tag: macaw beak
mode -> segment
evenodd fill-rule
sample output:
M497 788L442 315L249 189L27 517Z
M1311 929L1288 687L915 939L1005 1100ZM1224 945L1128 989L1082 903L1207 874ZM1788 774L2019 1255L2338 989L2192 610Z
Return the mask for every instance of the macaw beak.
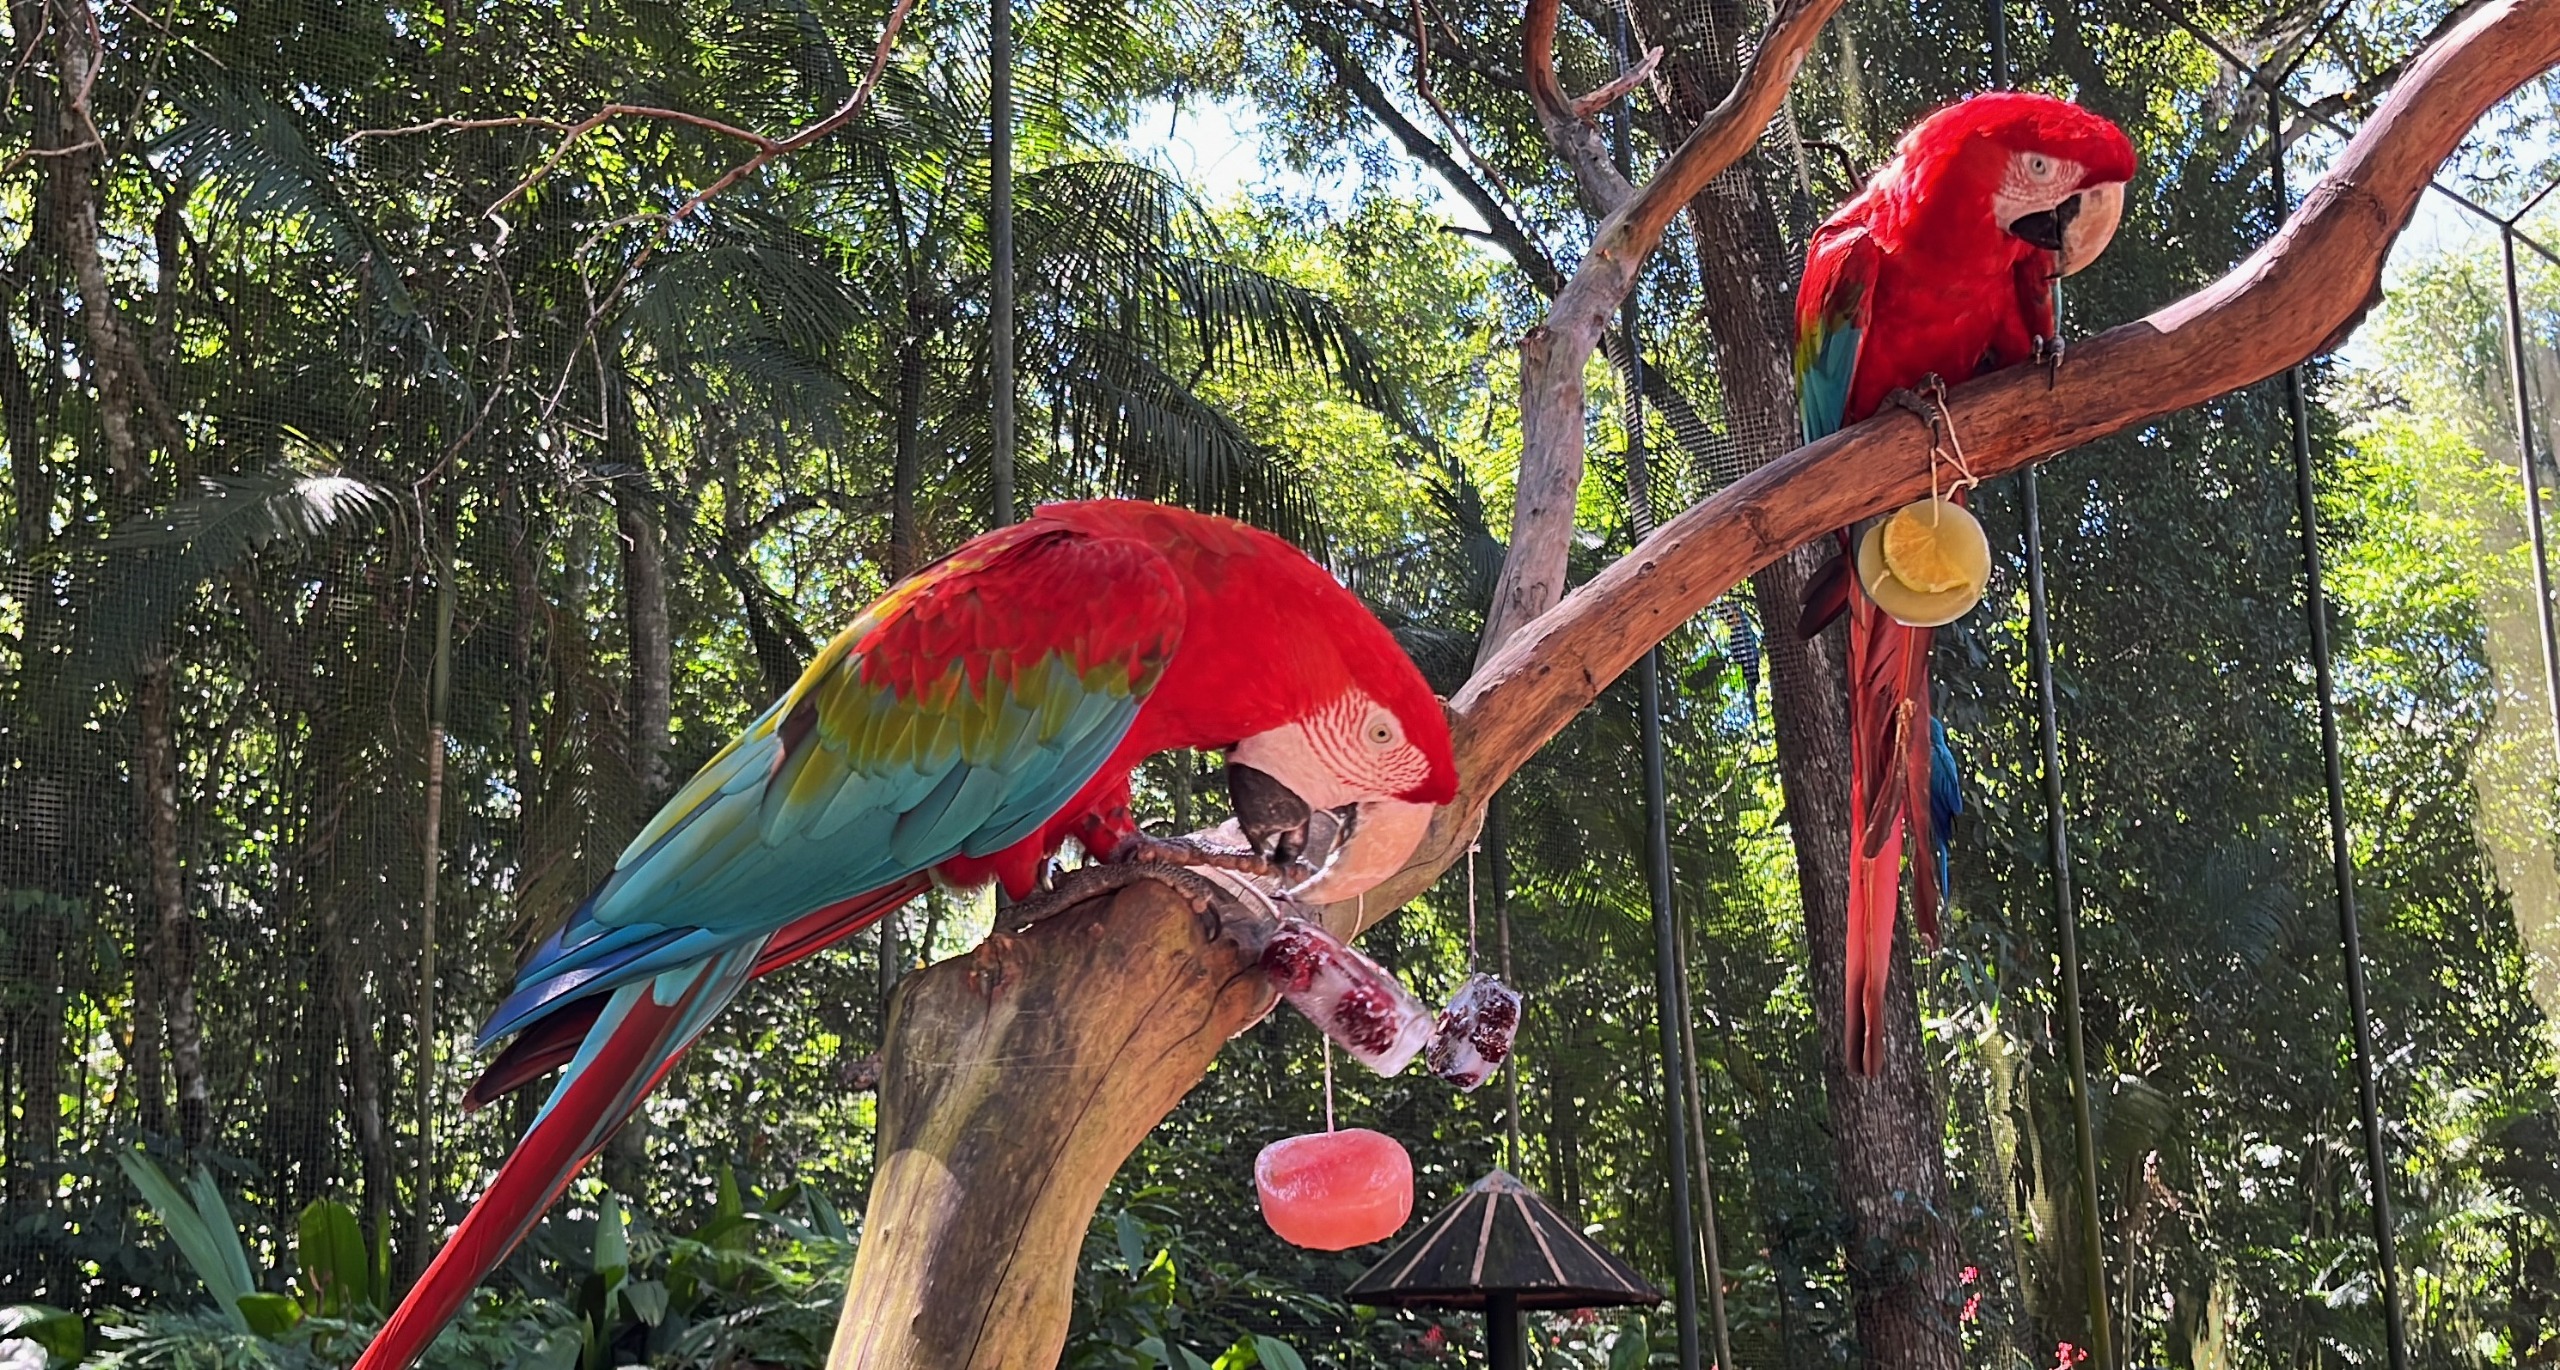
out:
M2006 228L2012 235L2046 251L2059 252L2063 250L2069 226L2081 211L2081 197L2076 194L2050 209L2026 214L2011 222Z
M1420 844L1435 806L1390 798L1368 798L1326 809L1315 808L1290 783L1272 770L1234 759L1240 754L1252 755L1277 769L1294 769L1286 752L1265 756L1247 745L1231 750L1227 776L1238 827L1253 851L1304 876L1283 892L1300 903L1321 904L1357 897L1401 870Z
M2125 189L2124 182L2110 182L2086 188L2073 198L2080 206L2078 212L2062 226L2061 241L2053 250L2059 251L2058 273L2067 277L2086 267L2100 255L2111 242L2122 217Z
M1353 899L1400 872L1418 848L1432 818L1434 805L1394 799L1375 799L1327 812L1340 823L1330 853L1312 877L1284 892L1301 903L1320 905Z

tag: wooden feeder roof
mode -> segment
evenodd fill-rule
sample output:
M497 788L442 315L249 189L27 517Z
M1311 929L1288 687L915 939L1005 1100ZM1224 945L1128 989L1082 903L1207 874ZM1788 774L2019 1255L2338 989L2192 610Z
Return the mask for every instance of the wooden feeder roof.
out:
M1664 1296L1616 1256L1593 1243L1535 1192L1506 1172L1497 1168L1351 1284L1346 1296L1351 1302L1382 1306L1473 1309L1485 1307L1488 1294L1511 1294L1524 1310L1658 1304Z

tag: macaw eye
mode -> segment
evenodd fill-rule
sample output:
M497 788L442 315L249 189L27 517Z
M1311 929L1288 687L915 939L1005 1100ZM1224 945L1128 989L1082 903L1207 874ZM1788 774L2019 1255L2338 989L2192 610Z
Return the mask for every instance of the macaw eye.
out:
M2026 155L2026 166L2030 175L2039 181L2050 179L2056 169L2052 159L2042 154L2031 153Z
M1399 742L1400 731L1392 715L1381 712L1372 716L1364 731L1365 739L1373 749L1384 750Z

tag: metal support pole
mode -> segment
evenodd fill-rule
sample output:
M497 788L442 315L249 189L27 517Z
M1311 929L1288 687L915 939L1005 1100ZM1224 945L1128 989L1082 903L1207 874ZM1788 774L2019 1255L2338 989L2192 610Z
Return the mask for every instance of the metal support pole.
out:
M2546 520L2535 465L2524 331L2515 247L2517 236L2512 222L2500 224L2507 338L2510 355L2518 471L2523 493L2534 568L2538 626L2555 749L2555 763L2560 765L2560 637L2555 637L2552 584L2546 533Z
M2410 1366L2389 1187L2388 1158L2381 1127L2377 1069L2363 970L2352 855L2347 828L2342 758L2318 531L2313 462L2302 371L2298 364L2285 377L2308 613L2325 771L2328 825L2342 949L2344 985L2350 1014L2370 1188L2370 1202L2392 1370L2407 1370ZM2291 210L2284 174L2282 100L2271 90L2269 104L2272 193L2279 223Z
M1657 955L1656 982L1670 1202L1674 1233L1678 1365L1684 1370L1698 1370L1700 1358L1698 1287L1699 1252L1689 1170L1681 1023L1688 1006L1679 993L1678 956L1668 830L1666 769L1661 723L1662 651L1657 643L1639 662L1641 745L1646 828L1646 862ZM1631 286L1621 306L1621 323L1627 355L1627 482L1631 521L1639 538L1650 531L1651 523L1643 419L1643 366L1640 329L1640 287ZM1616 160L1622 175L1628 170L1630 141L1626 106L1622 99L1612 112ZM1616 42L1622 66L1628 49L1624 13L1617 18Z
M1013 61L1012 0L990 0L990 199L988 216L990 241L989 370L991 391L992 495L991 523L998 526L1010 524L1016 518L1015 463L1017 444L1015 341L1016 296L1013 209Z
M2103 1226L2100 1215L2096 1149L2085 1044L2079 939L2058 739L2058 714L2051 656L2039 491L2034 467L2028 467L2021 482L2026 540L2030 650L2038 698L2049 857L2060 940L2061 996L2073 1100L2084 1251L2084 1284L2089 1306L2090 1349L2099 1370L2115 1370Z

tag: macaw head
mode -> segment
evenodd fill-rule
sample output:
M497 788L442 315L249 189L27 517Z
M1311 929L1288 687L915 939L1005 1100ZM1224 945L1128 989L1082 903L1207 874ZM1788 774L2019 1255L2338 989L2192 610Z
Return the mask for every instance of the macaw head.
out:
M2087 266L2106 248L2121 219L2125 188L2135 169L2136 151L2116 124L2069 101L2032 92L2004 91L1978 95L1935 112L1913 127L1897 145L1896 156L1912 213L1961 215L1968 224L1983 224L2031 247L2056 254L2058 274L2069 275Z
M1137 500L1092 500L1043 505L1037 517L1097 536L1139 541L1160 552L1184 588L1186 607L1177 649L1140 714L1145 723L1121 744L1133 758L1176 747L1224 750L1237 823L1254 851L1297 873L1288 896L1315 904L1360 896L1400 870L1417 849L1436 808L1455 799L1459 784L1452 739L1442 704L1400 644L1363 602L1334 575L1284 539L1229 518Z
M1392 634L1347 590L1310 564L1322 584L1308 587L1307 606L1324 623L1321 634L1283 634L1273 640L1274 650L1291 653L1299 698L1282 721L1244 738L1226 749L1230 793L1239 827L1256 851L1281 863L1311 869L1287 894L1312 905L1357 897L1399 871L1418 847L1436 808L1453 800L1459 787L1451 736L1442 704Z

